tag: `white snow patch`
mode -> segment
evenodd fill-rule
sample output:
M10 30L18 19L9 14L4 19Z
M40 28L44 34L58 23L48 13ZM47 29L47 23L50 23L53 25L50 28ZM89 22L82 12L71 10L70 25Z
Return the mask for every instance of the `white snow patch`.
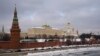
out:
M82 52L87 51L91 51L95 50L93 51L97 50L95 51L100 50L100 47L90 47L92 48L88 47L87 48L83 48L71 49L61 50L53 51L45 52L33 53L28 53L28 55L26 56L65 56L70 53L75 53L78 52L76 53L80 52L78 53Z

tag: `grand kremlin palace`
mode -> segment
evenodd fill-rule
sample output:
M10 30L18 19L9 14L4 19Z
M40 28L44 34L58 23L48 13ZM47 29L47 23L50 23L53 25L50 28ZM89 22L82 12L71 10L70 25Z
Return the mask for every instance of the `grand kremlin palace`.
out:
M55 36L53 35L64 36L78 36L78 31L73 28L75 27L71 27L73 26L69 23L67 23L65 27L63 29L53 28L52 27L48 25L44 25L41 27L35 27L28 29L26 36L27 34L29 38L30 37L39 36L45 35L50 36L50 35ZM25 36L25 34L23 35Z

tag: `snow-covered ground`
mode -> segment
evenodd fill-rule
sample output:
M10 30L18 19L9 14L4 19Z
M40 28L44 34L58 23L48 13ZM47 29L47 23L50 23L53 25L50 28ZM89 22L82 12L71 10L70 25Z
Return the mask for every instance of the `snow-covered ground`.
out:
M24 56L100 56L100 47L86 47L88 48L83 48L71 49L61 50L53 51L45 52L33 53L29 53L26 55Z
M49 48L51 49L44 49L40 50L42 49L35 50L37 51L33 50L33 48L29 49L28 50L30 51L21 52L17 52L9 53L10 52L6 53L1 53L0 56L100 56L100 45L96 46L98 45L92 45L88 47L89 46L85 45L80 46L82 45L77 46L73 45L74 46L63 46L63 48L57 48L57 46L55 50L55 48L53 49ZM21 50L23 50L24 51L24 49ZM25 49L26 51L27 49Z

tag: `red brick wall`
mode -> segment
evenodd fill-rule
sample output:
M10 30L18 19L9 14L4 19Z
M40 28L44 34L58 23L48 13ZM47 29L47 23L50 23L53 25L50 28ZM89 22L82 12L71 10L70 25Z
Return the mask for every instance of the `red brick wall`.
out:
M49 47L55 46L59 46L64 44L65 43L61 43L57 41L53 42L42 42L30 43L21 43L20 47L23 48L31 48L44 47L48 47L51 46Z
M27 43L20 43L18 47L19 48L32 48L45 47L49 47L58 46L65 45L65 42L61 42L55 41L53 42L39 42ZM16 49L15 43L14 43L10 41L1 41L0 44L0 49ZM17 43L16 45L18 45Z
M12 48L11 44L10 43L12 42L8 41L0 41L0 49L7 49Z
M10 41L0 41L0 49L14 49L20 48L20 46L19 46L16 48L16 47L18 44L15 43Z

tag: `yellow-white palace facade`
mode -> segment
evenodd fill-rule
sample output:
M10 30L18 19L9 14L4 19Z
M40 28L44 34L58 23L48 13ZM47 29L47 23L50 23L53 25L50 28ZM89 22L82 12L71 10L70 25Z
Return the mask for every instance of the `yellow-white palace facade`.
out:
M63 29L52 28L52 27L48 25L44 25L41 27L35 27L28 29L27 33L28 37L33 37L39 35L41 36L45 34L45 35L49 36L52 35L65 36L78 36L78 31L74 29L73 25L72 27L70 23L67 23Z

